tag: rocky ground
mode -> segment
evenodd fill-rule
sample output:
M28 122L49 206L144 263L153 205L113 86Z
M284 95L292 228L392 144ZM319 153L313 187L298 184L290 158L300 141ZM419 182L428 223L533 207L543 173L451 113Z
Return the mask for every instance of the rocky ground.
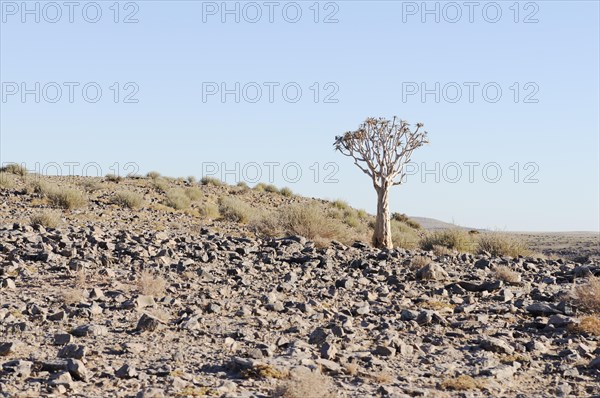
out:
M576 286L589 286L600 273L600 265L593 255L575 260L528 257L513 258L463 253L398 249L380 251L362 243L318 245L299 236L272 238L255 236L228 222L202 222L181 213L154 209L122 210L102 201L102 195L86 209L64 212L64 223L56 228L31 227L25 215L48 204L17 188L2 192L0 235L0 397L74 396L85 397L282 397L291 398L346 397L600 397L600 320L590 304L572 299Z
M334 243L330 248L318 248L301 237L260 240L229 237L204 229L183 234L160 232L132 233L125 230L102 230L96 227L67 227L53 231L16 224L0 228L1 290L0 321L1 391L4 397L61 395L96 397L117 396L200 396L267 397L304 367L327 375L322 384L329 382L340 397L385 396L590 396L600 394L600 351L597 334L576 332L570 325L578 323L581 311L565 300L573 285L600 270L597 264L576 264L558 260L494 258L465 254L437 257L433 253L400 250L382 251L359 244L349 247ZM496 265L506 265L519 276L506 284L492 271Z

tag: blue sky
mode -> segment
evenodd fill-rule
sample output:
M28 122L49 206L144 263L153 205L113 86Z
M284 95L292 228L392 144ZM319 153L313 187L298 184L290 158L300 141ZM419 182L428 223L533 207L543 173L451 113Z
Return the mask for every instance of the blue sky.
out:
M599 5L594 1L478 2L471 11L463 2L426 2L385 1L289 2L227 2L228 14L220 2L182 1L76 2L71 10L61 2L27 2L28 14L20 2L1 1L0 78L2 82L0 162L18 161L55 175L57 163L62 174L68 174L70 161L77 175L89 164L99 164L102 173L159 170L163 175L183 176L215 173L232 184L241 179L253 183L259 170L263 182L271 181L306 196L344 200L374 213L376 196L369 180L346 158L331 149L334 136L357 127L367 116L398 116L412 123L423 122L432 143L413 153L414 173L390 194L392 210L471 226L504 230L553 231L600 230Z

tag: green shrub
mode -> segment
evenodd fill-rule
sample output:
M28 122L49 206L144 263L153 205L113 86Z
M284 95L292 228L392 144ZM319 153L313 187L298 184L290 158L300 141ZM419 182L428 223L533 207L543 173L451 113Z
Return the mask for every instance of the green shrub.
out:
M138 208L142 206L144 202L143 197L139 194L135 192L131 191L121 191L117 192L113 200L113 203L127 208L133 209Z
M403 223L414 229L421 229L421 225L415 221L409 218L406 214L394 212L391 217L392 219Z
M167 192L166 196L166 205L173 208L177 210L184 210L189 208L191 203L189 198L182 189L172 189Z
M122 177L114 174L107 174L105 177L106 180L112 182L118 183L122 181L123 179Z
M65 209L74 209L84 207L87 203L87 198L83 192L79 190L75 189L67 188L51 188L49 192L48 191L46 195L52 205Z
M281 194L286 197L290 197L293 196L293 192L290 188L286 187L285 187L280 190L280 192Z
M62 222L60 215L55 212L46 211L39 213L35 214L30 217L30 225L35 226L42 226L46 228L55 228L59 226Z
M17 175L21 176L25 176L28 174L28 170L23 165L15 163L11 163L0 168L0 172L3 172Z
M159 172L155 171L151 171L147 173L146 176L151 179L154 180L160 177L161 176Z
M202 185L206 185L221 186L225 184L220 180L218 178L205 176L200 181Z
M480 236L477 243L477 249L478 253L487 252L494 256L506 256L517 257L521 255L527 255L531 253L530 251L522 242L515 238L510 236L496 233L488 233Z
M254 209L248 204L238 199L229 197L223 197L219 199L219 212L224 219L231 221L243 223L248 223L252 215L256 210Z
M466 231L458 229L446 229L448 230L437 231L429 233L422 238L419 244L422 250L433 250L435 246L441 246L450 249L464 252L472 250L472 244L469 235Z
M0 172L0 188L5 189L9 189L14 187L15 185L15 180L14 176L8 173L4 172Z
M196 201L200 200L203 196L202 192L199 188L195 187L187 187L184 192L187 197L192 201Z

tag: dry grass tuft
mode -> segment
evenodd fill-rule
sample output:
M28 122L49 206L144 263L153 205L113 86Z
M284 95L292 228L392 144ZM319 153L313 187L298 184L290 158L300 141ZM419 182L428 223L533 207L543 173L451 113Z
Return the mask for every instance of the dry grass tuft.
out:
M322 239L329 240L334 239L345 240L344 228L343 224L338 220L326 218L321 209L314 205L299 205L295 204L283 207L276 214L271 214L262 219L259 228L263 232L273 236L277 235L286 234L299 235L311 240Z
M3 172L21 176L22 177L27 175L28 171L26 167L20 164L15 163L11 163L0 168L0 172Z
M47 196L49 200L51 205L65 209L69 210L83 207L87 204L88 200L85 194L81 191L76 189L66 188L59 188L57 189L50 189L46 196Z
M35 226L42 226L46 228L55 228L59 226L62 222L60 215L55 212L45 211L40 213L32 215L30 218L30 225Z
M151 171L147 173L146 176L151 179L154 180L160 177L161 176L159 172L155 171Z
M121 191L117 192L112 202L120 206L132 209L140 208L144 203L143 197L139 194L135 192L131 191Z
M426 250L434 250L434 246L441 246L445 248L462 252L469 252L472 248L472 242L469 235L466 231L458 229L449 229L447 230L431 232L423 237L420 242L421 249Z
M583 333L598 336L600 336L600 319L595 316L587 316L582 318L579 323L574 323L569 326L569 330L573 332L579 333Z
M439 257L444 256L451 256L454 254L452 250L444 246L438 245L434 245L432 249L434 254Z
M290 188L286 187L284 187L279 191L281 195L285 196L286 197L291 197L293 196L293 192Z
M191 204L190 198L186 194L184 190L180 189L172 189L167 192L165 204L170 207L176 210L184 210L189 208Z
M409 269L414 271L418 270L431 263L432 260L428 257L424 256L416 256L411 259L411 261L409 267Z
M187 197L192 201L197 201L203 198L203 194L201 190L199 188L195 187L187 187L184 192Z
M347 363L344 367L344 372L349 375L353 376L358 375L360 367L359 366L357 363Z
M251 216L257 211L248 204L238 199L229 197L223 197L219 199L219 212L224 219L235 222L243 223L247 223L251 220Z
M506 256L515 257L528 255L532 253L521 241L513 237L507 235L496 233L488 233L480 236L477 245L477 249L478 253L487 252L494 256Z
M83 189L85 191L89 193L95 192L100 190L103 188L103 184L97 181L93 180L89 180L81 183L80 185Z
M418 245L419 241L419 237L415 229L411 227L407 224L401 221L396 220L392 219L391 222L391 226L392 240L394 247L398 247L406 249L415 249Z
M466 375L462 375L455 378L448 378L444 380L440 383L441 388L448 390L463 391L478 389L482 388L483 384L470 376Z
M214 203L210 202L208 202L201 206L199 209L200 216L203 218L211 219L215 219L220 217L219 207Z
M590 276L585 283L574 286L571 295L572 300L579 309L586 312L596 313L600 313L600 277Z
M15 185L15 179L13 175L5 172L0 172L0 188L5 189L9 189L14 187Z
M84 300L83 299L83 293L82 289L72 288L70 289L64 290L62 294L62 300L65 304L70 305L79 303Z
M220 180L218 178L205 176L200 181L200 182L202 185L206 185L221 186L225 184Z
M519 273L513 270L509 267L505 265L496 266L493 270L493 273L495 278L508 284L517 284L521 281L521 277Z
M259 364L251 368L246 369L241 372L242 377L249 379L252 378L257 378L266 379L270 378L275 379L283 379L287 376L285 373L268 364Z
M393 213L391 216L392 220L395 220L403 223L414 229L421 229L421 225L417 222L409 218L406 214L402 213Z
M118 183L122 181L123 179L123 177L113 174L107 174L105 177L106 181Z
M291 379L284 382L275 390L273 396L279 398L334 398L338 395L334 392L334 388L329 378L319 373L317 373L306 370L307 371L298 372L291 377Z
M138 278L137 283L138 289L141 294L147 295L151 295L156 297L160 297L165 294L167 284L164 278L155 275L151 272L147 270L142 270Z

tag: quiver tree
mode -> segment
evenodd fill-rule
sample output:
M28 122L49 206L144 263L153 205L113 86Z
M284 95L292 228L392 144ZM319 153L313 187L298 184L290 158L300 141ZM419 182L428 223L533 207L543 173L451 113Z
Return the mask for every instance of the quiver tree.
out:
M377 213L372 245L379 248L392 248L391 224L389 206L389 191L392 186L401 184L405 176L405 165L410 161L413 151L427 143L427 132L422 130L423 124L418 122L413 132L410 128L408 122L395 117L391 120L380 118L369 118L359 126L358 130L347 132L341 136L336 136L334 145L336 150L346 156L353 157L355 165L372 179L373 185L377 193Z

